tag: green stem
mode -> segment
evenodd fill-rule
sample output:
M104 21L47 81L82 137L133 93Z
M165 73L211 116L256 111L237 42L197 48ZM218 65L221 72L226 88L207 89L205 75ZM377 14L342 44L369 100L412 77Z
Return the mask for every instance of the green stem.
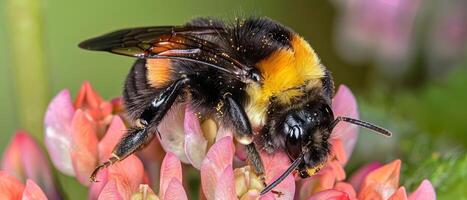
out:
M45 63L43 36L43 26L42 3L40 0L6 0L7 26L9 34L9 45L11 60L11 71L13 75L12 79L15 87L15 91L16 107L18 115L19 125L22 129L26 129L38 139L42 142L42 123L45 109L47 102L48 89L47 85L47 75Z

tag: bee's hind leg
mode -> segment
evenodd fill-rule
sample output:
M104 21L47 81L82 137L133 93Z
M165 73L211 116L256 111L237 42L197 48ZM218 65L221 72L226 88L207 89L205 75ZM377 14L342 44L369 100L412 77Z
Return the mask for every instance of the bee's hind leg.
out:
M160 122L171 107L179 95L189 79L187 78L183 78L176 81L159 93L142 113L140 117L137 121L137 126L129 129L125 135L120 140L113 150L112 155L107 161L96 167L90 177L91 181L94 182L97 174L100 170L124 159L136 151L147 145L154 137L155 133L154 129L158 126Z

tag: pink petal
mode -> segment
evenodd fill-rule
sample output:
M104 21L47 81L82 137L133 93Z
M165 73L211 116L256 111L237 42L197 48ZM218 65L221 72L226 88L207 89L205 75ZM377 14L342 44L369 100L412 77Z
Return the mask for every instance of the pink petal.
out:
M358 199L368 199L379 198L386 199L390 197L397 190L399 182L400 170L401 162L400 160L396 160L379 168L369 173L362 184L361 189L358 195Z
M108 177L109 171L108 173L108 168L104 168L106 169L102 169L97 175L96 178L97 182L94 182L90 183L88 193L88 199L95 200L93 199L98 199L99 196L101 192L106 185L108 181Z
M178 179L174 178L172 178L167 187L167 190L164 195L162 199L165 200L186 200L188 199L185 191L182 184L181 183Z
M68 90L62 90L53 98L48 107L45 116L44 124L45 128L45 145L48 151L52 161L55 167L63 173L70 176L74 176L74 172L70 155L71 137L71 123L75 110L73 106L71 98Z
M148 172L149 184L150 185L159 185L160 177L160 170L161 164L166 153L165 153L160 144L158 139L153 139L149 144L140 151L135 154L140 158L143 163L146 172Z
M43 191L41 189L35 182L31 180L27 180L25 188L23 193L22 200L47 200L47 198ZM52 197L51 199L53 199Z
M14 136L11 142L5 151L1 168L10 174L15 176L22 181L26 181L26 179L31 179L40 184L50 198L59 199L60 195L58 191L48 162L43 162L48 159L34 139L25 132L19 130Z
M216 187L214 197L215 195L215 199L235 200L237 199L236 195L235 186L231 184L234 184L234 175L232 165L228 165L223 171L220 177L222 177L222 180L218 181Z
M122 181L120 184L117 184L117 180L113 179L110 179L106 184L99 195L98 199L101 200L107 200L111 199L112 200L125 200L129 199L132 193L129 186L127 185L128 183Z
M114 116L116 117L113 117L112 121L105 135L99 143L98 145L99 153L99 158L101 162L106 161L111 155L112 151L117 144L123 136L126 130L126 126L122 120L119 116Z
M349 88L345 85L341 85L338 90L333 100L332 107L335 117L340 116L344 116L358 119L359 117L356 100ZM349 158L356 143L358 136L358 127L354 125L348 123L344 123L340 122L334 129L332 133L332 138L339 138L346 143L343 144L346 152L346 158Z
M406 192L404 187L400 187L389 199L390 200L407 200L407 197Z
M13 176L9 175L7 172L1 171L0 172L0 199L16 200L20 200L24 189L24 185L20 182Z
M225 171L226 167L231 166L233 160L234 148L233 143L231 137L226 137L216 142L209 150L206 156L203 160L201 166L201 183L203 192L208 200L215 199L215 195L217 186L219 181L223 181L222 177L222 173ZM226 183L230 187L234 187L234 183L233 181L230 183Z
M172 106L172 107L165 116L158 127L160 134L160 143L165 151L174 153L181 161L185 163L189 163L189 162L185 153L184 146L185 142L184 140L185 136L184 129L184 122L185 104L176 104Z
M344 192L348 195L350 199L356 199L356 192L354 188L349 183L343 182L339 182L335 184L334 189Z
M317 193L307 199L310 200L350 200L349 196L344 192L332 189L328 189Z
M108 168L108 181L102 189L101 193L99 195L99 199L129 199L131 195L138 190L140 184L144 183L144 180L146 180L144 169L142 163L135 155L131 155L122 161L116 163Z
M76 176L79 182L87 187L89 184L89 176L97 165L98 161L98 140L94 129L91 123L84 114L81 110L77 110L74 117L72 121L72 148L70 153L71 155L72 161Z
M354 173L350 178L348 182L354 187L357 191L360 190L361 185L367 175L374 170L382 166L379 162L372 162L362 167L355 172Z
M430 181L425 179L415 191L409 195L408 199L411 200L436 200L436 193L434 188Z
M184 148L187 158L190 162L195 168L199 169L202 161L206 153L208 141L204 138L200 123L198 118L190 107L191 106L187 106L185 112L184 124L185 134L185 141Z
M261 156L265 169L266 183L269 184L275 180L288 168L290 164L290 160L288 156L282 151L276 151L272 154L269 154L264 151L260 152ZM293 199L295 191L295 181L294 177L291 173L290 175L286 177L283 181L274 188L275 191L280 191L283 195L279 199ZM270 192L263 196L271 196L276 197L278 196Z
M165 157L162 163L160 176L161 174L160 183L159 196L164 197L165 194L168 189L169 185L172 181L174 179L181 183L182 181L182 170L180 161L176 156L175 154L168 152Z

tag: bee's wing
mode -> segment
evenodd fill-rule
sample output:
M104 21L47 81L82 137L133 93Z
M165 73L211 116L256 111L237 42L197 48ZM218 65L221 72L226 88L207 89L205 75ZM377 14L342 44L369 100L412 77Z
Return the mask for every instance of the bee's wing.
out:
M197 27L175 26L161 26L157 27L149 27L133 28L120 30L87 40L79 44L79 47L90 50L105 51L123 55L141 58L167 58L177 60L184 60L203 64L233 75L243 81L247 81L251 68L237 61L221 50L221 48L213 42L200 38L200 36L211 35L215 36L225 33L225 29L220 27Z

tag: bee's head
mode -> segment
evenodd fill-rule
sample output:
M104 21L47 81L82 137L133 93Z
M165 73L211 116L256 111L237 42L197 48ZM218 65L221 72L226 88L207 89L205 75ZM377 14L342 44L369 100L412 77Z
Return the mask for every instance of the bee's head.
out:
M285 138L285 150L292 161L303 155L303 159L300 168L313 168L325 162L330 150L329 138L331 133L330 128L334 120L334 115L329 105L324 101L318 101L314 100L304 104L298 108L290 109L284 116L282 123L282 133ZM307 174L303 174L302 177Z
M330 152L331 147L329 140L332 131L337 124L342 121L367 128L383 135L387 136L391 136L391 132L387 130L360 120L341 116L335 118L328 99L319 96L317 98L299 103L291 108L278 115L275 116L269 129L272 136L272 145L277 148L280 147L284 148L289 157L293 162L285 172L278 178L264 189L260 194L265 194L292 172L298 169L298 175L303 178L313 175L320 167L324 165Z

